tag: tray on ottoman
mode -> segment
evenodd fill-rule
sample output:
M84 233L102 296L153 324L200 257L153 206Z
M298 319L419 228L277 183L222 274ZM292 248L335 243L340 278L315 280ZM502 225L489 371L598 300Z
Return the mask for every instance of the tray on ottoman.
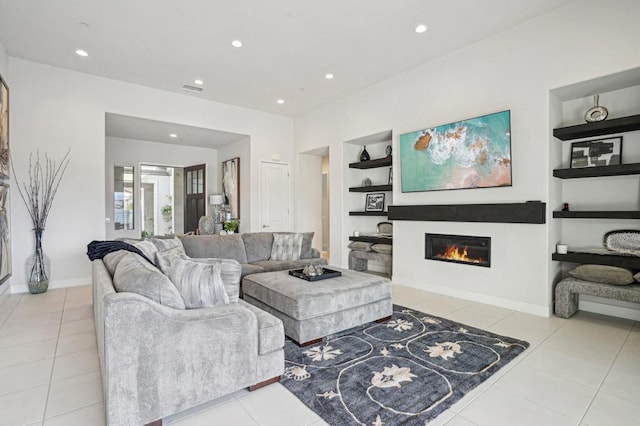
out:
M342 272L327 268L323 268L323 274L314 276L309 276L303 273L303 269L297 269L289 271L289 275L295 276L295 277L309 281L315 281L327 279L342 276Z

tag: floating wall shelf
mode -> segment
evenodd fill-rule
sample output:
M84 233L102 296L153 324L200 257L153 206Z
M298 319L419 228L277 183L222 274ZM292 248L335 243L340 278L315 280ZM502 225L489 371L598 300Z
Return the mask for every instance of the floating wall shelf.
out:
M624 117L597 122L557 128L553 130L553 136L563 141L568 140L591 137L627 132L631 131L640 130L640 114L631 116Z

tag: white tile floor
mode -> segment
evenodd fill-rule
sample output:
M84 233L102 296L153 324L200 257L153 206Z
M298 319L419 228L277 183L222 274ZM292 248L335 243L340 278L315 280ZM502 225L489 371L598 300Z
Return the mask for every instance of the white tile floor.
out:
M640 417L640 323L581 312L569 320L537 317L504 309L434 294L396 285L394 289L394 302L411 308L529 341L531 348L436 419L432 424L454 426L483 425L638 425ZM0 426L32 425L104 425L104 408L92 315L91 288L87 286L49 291L41 295L8 295L0 305ZM251 393L243 390L184 413L165 419L165 424L184 426L209 425L325 425L323 421L278 383Z

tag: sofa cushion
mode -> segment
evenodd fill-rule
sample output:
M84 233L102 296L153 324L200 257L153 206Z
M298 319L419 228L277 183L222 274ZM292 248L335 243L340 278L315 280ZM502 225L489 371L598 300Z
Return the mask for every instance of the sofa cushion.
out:
M221 275L221 262L217 261L211 261L205 262L200 259L200 261L183 256L173 256L169 253L157 253L159 264L163 271L178 289L184 300L186 308L203 308L226 304L229 304L229 299L224 286Z
M302 234L286 234L274 233L274 239L271 253L270 260L274 261L289 260L299 260L301 251L302 239Z
M285 260L281 261L261 261L253 263L252 265L261 267L264 270L261 272L267 272L285 270L303 268L309 264L316 265L326 265L327 261L322 258L315 258L313 259Z
M273 244L273 232L254 232L241 234L246 252L247 263L255 263L253 262L268 260L270 257Z
M158 252L158 249L154 243L148 240L140 241L131 244L140 250L149 260L154 261L155 257L155 253Z
M115 289L119 292L130 292L142 295L160 304L177 309L185 309L184 300L172 282L159 270L139 255L134 253L127 252L120 260L117 265L113 277L113 284Z
M192 258L218 258L233 259L237 261L241 264L247 263L247 256L245 251L245 247L240 234L232 234L228 235L190 235L180 236L179 239L181 240L187 255Z
M106 254L103 258L103 261L112 278L115 274L116 268L125 255L132 252L125 250L120 250ZM153 260L153 258L149 260Z
M242 272L241 271L241 276L243 277L250 274L265 272L265 270L262 266L255 264L241 264Z

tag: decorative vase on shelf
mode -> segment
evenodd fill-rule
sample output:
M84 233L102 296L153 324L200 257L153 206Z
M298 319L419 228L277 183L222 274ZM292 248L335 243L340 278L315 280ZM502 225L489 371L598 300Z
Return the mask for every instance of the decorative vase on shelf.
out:
M608 116L608 111L606 107L599 106L599 95L594 95L594 106L587 110L585 114L585 121L589 123L593 122L597 122L605 120Z
M366 146L364 146L359 158L361 162L362 161L368 161L370 160L370 156L366 149Z
M49 286L50 266L50 260L44 253L42 247L42 236L44 229L36 228L34 229L35 243L35 251L27 260L28 291L32 294L37 294L46 292Z

